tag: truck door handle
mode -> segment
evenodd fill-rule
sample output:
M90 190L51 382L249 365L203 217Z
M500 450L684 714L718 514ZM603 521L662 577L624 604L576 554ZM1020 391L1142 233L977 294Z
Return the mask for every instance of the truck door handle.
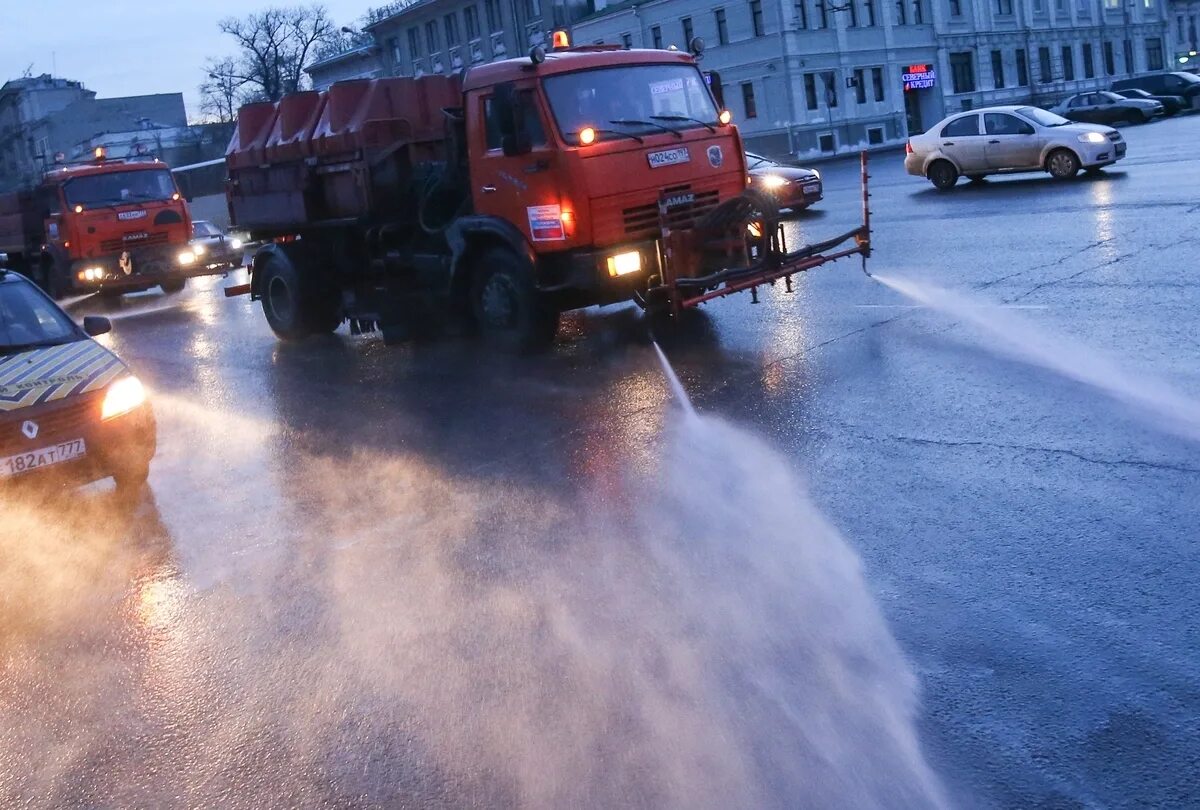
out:
M497 191L497 187L490 185L486 185L481 188L481 193L493 193Z
M998 139L988 140L989 145L990 144L998 144L1002 142Z

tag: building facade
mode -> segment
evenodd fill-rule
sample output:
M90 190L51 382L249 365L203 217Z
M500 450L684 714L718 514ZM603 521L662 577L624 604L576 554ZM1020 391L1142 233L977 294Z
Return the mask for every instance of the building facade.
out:
M1195 73L1200 72L1200 0L1172 0L1168 10L1170 52L1172 56L1170 68L1174 70L1184 70Z
M44 75L11 81L0 87L0 190L15 188L35 181L59 152L68 157L78 154L89 143L106 133L143 133L155 129L186 128L187 122L182 93L102 99L97 99L94 92L84 88L81 83Z
M647 48L676 47L683 50L696 35L706 41L701 66L719 75L721 93L751 150L802 157L834 154L902 142L910 129L909 118L932 123L942 116L942 98L936 86L905 91L905 77L912 67L933 66L938 59L931 0L756 0L731 2L692 0L652 0L606 7L572 26L577 43L607 42Z
M380 50L373 40L366 43L353 45L323 53L318 60L304 70L311 78L313 90L325 90L336 81L376 78L385 74L380 55Z

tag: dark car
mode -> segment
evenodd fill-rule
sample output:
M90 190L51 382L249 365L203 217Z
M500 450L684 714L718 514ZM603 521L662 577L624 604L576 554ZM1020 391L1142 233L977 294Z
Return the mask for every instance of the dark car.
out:
M141 383L118 357L91 337L112 329L106 318L87 317L82 329L40 289L23 276L0 268L0 489L35 484L79 485L111 476L121 491L137 491L147 479L150 461L156 450L156 423Z
M1050 111L1074 121L1111 125L1125 122L1144 123L1164 113L1164 106L1157 101L1127 98L1110 91L1095 91L1072 95L1054 107Z
M224 267L236 268L244 265L244 245L239 238L227 234L212 222L196 219L193 223L193 235L190 245L198 263L212 269Z
M1172 116L1190 108L1188 100L1182 96L1158 95L1153 95L1143 90L1136 88L1113 91L1126 98L1156 101L1163 105L1165 115Z
M757 154L746 152L746 159L752 187L764 192L776 199L781 209L801 210L823 199L823 186L819 172L813 169L785 165Z
M1200 76L1182 71L1174 71L1116 80L1111 87L1116 91L1128 89L1141 89L1154 96L1180 96L1186 99L1188 107L1192 110L1200 110Z

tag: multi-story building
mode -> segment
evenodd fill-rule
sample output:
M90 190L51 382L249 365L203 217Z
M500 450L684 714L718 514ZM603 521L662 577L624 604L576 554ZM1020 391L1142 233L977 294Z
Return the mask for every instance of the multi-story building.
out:
M346 80L376 78L384 75L379 46L369 36L366 42L347 42L345 46L332 48L320 54L318 60L304 69L309 75L314 90L325 90L334 82Z
M1166 0L946 0L936 15L939 55L947 112L993 104L1026 103L1049 106L1075 91L1108 87L1114 78L1168 68Z
M81 145L105 132L145 131L149 129L187 127L186 114L182 94L178 93L103 99L97 99L94 92L84 88L81 83L44 75L10 81L0 87L0 191L33 182L58 153L71 157Z
M1168 51L1172 57L1170 69L1200 72L1200 0L1171 0L1167 13L1170 30Z
M909 130L941 119L942 101L937 78L925 79L906 90L906 77L912 67L927 68L938 62L931 4L944 0L760 0L731 2L690 0L646 0L603 7L574 25L572 33L578 43L607 42L633 47L686 49L693 36L705 40L702 67L718 74L725 105L731 110L750 149L769 153L814 156L902 142ZM922 70L920 75L936 77L937 71Z

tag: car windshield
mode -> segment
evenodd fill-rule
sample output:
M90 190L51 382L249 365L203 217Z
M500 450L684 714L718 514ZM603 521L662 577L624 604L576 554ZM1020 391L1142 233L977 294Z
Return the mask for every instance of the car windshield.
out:
M1039 108L1029 107L1017 108L1016 112L1022 116L1042 126L1049 127L1061 126L1071 123L1068 119L1051 112Z
M81 339L80 334L71 320L56 306L30 284L19 281L0 283L0 354L10 354L42 346L56 345Z
M1121 91L1119 94L1129 98L1146 98L1150 96L1149 92L1139 89L1133 88Z
M1200 77L1194 74L1183 72L1176 72L1169 75L1174 76L1184 81L1185 83L1192 84L1200 83Z
M693 66L678 64L625 66L576 72L550 77L544 81L544 89L562 136L570 143L578 143L578 132L587 126L596 129L601 138L621 137L620 133L644 135L670 130L678 131L699 126L716 126L718 110L698 69Z
M168 169L155 170L132 170L80 176L69 180L63 185L68 206L82 205L86 207L171 199L176 192L175 184Z
M1108 91L1101 91L1097 95L1112 101L1123 101L1128 99L1114 92Z
M193 223L193 235L196 237L204 237L217 236L221 235L221 231L214 225L208 222L202 221L198 221Z

